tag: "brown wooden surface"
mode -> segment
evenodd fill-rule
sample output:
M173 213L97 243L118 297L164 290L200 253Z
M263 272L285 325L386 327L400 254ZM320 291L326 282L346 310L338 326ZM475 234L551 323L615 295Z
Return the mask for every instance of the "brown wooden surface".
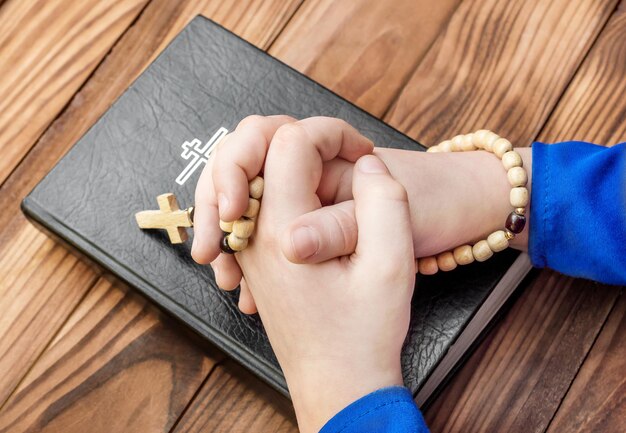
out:
M0 161L0 241L0 406L0 431L233 431L296 431L294 417L287 401L232 362L221 364L222 354L189 336L178 324L160 314L140 296L110 283L29 225L18 211L19 201L195 14L203 13L334 90L428 144L457 133L486 125L524 145L537 138L548 141L577 138L612 144L626 139L624 80L626 69L624 5L612 0L532 0L524 3L501 0L413 0L332 2L328 0L147 1L91 0L89 13L79 14L76 0L48 2L9 0L0 6L0 96L8 95L0 112L0 151L10 157ZM624 378L624 299L619 290L542 271L528 280L522 294L426 413L433 432L494 432L625 431ZM80 33L80 40L65 43L63 25ZM62 18L48 21L44 30L32 24L53 16L57 8ZM36 55L38 49L59 54L45 58ZM24 53L8 63L8 54ZM16 90L29 79L25 92Z

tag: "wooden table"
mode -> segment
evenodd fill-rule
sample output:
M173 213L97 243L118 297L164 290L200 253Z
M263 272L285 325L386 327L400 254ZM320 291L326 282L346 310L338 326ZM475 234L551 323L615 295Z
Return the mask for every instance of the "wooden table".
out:
M202 13L427 145L456 133L486 127L510 138L517 145L577 138L611 145L626 140L626 2L617 0L129 0L0 0L0 432L276 432L297 431L290 403L213 348L202 343L136 293L112 282L33 228L19 212L19 201L114 101L194 15ZM626 298L620 289L569 278L543 270L528 277L517 300L425 414L433 432L626 432Z

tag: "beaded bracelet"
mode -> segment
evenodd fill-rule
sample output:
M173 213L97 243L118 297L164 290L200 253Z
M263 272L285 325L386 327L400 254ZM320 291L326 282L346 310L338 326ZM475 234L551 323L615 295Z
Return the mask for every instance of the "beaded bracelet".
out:
M249 196L248 205L242 217L235 221L227 222L220 219L219 224L223 234L220 244L221 251L228 254L232 254L244 250L248 245L249 239L254 232L256 219L260 209L260 200L263 194L264 184L264 179L258 176L249 182Z
M526 221L525 213L529 200L529 193L527 188L528 176L523 166L522 158L509 141L488 130L481 130L474 133L456 136L428 149L429 153L483 150L493 153L500 159L507 173L507 178L512 187L510 194L510 202L513 209L505 223L505 228L491 233L485 240L481 240L473 245L461 245L449 251L443 252L435 256L424 257L418 259L418 272L427 275L435 274L438 270L451 271L459 265L466 265L475 261L482 262L488 260L495 253L508 248L510 240L523 231Z

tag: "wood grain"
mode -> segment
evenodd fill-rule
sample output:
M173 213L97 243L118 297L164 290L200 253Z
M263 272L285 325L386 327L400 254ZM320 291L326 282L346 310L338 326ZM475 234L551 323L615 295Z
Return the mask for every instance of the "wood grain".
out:
M290 402L284 397L263 384L255 377L233 362L228 362L223 365L218 366L212 373L210 377L181 420L174 432L179 433L224 432L238 433L251 432L282 433L298 431L294 413Z
M626 1L622 1L605 30L568 89L540 137L541 141L550 142L561 140L566 137L610 145L626 141L626 101L623 96L626 92L624 77L626 73ZM548 431L550 433L566 432L587 433L616 433L626 431L626 330L626 297L623 293L620 300L608 319L588 357L579 372Z
M15 166L23 157L43 131L58 114L84 82L115 42L141 11L148 0L114 0L105 2L93 0L28 1L9 0L0 9L0 141L0 183L4 181Z
M526 146L536 137L580 64L616 6L617 0L582 0L574 2L567 0L534 0L515 2L504 0L468 0L463 2L452 17L449 25L417 68L386 118L390 123L429 146L457 134L487 128L507 138L517 146Z
M460 0L396 0L392 2L375 0L360 0L339 2L330 0L305 1L270 50L271 54L375 115L382 115L405 83L413 70L456 8Z
M626 1L622 0L596 44L576 75L539 136L539 140L548 143L568 139L574 139L610 145L626 141L626 82L624 78L626 74Z
M63 323L65 319L83 298L86 291L96 280L96 274L77 258L69 253L62 247L41 234L37 229L23 221L23 217L18 215L19 228L8 237L4 238L0 248L0 325L0 375L0 406L4 403L21 378L35 361L43 349ZM17 245L19 249L19 254L14 253Z
M148 301L131 291L119 289L102 279L83 301L7 403L0 415L0 432L127 432L166 431L172 426L216 362L216 355L185 336L173 321L162 316Z
M31 275L28 284L19 284L3 278L2 290L19 291L20 297L4 296L0 302L0 372L0 405L4 402L90 287L99 275L51 242L43 234L36 232L19 212L20 201L88 128L101 116L112 103L181 29L188 21L200 12L218 10L217 20L226 27L244 30L252 26L258 30L258 39L247 29L251 42L268 41L268 36L278 24L269 25L276 20L284 24L300 1L277 1L272 2L240 1L237 9L229 9L230 16L220 7L221 1L183 1L153 0L128 30L82 88L72 99L59 118L55 120L23 161L0 188L0 239L3 243L3 261L0 270L9 276ZM63 285L50 277L63 271ZM24 231L29 236L25 242L19 235ZM57 258L51 261L50 254Z
M622 295L620 301L608 319L607 323L579 373L548 431L550 433L566 432L571 433L621 433L626 431L626 341L626 296Z
M544 432L601 328L619 294L615 288L569 278L545 270L533 281L503 320L490 334L425 414L432 432L490 432L499 431L527 433Z

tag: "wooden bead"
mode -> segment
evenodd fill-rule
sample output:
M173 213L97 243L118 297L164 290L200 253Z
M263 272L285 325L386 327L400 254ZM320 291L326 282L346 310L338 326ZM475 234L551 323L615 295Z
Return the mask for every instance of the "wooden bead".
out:
M432 256L427 257L418 258L418 273L425 275L433 275L437 273L439 269L438 267L436 258Z
M257 199L251 198L249 198L248 205L248 206L243 214L243 216L244 216L248 218L254 218L258 215L260 207L260 203Z
M239 252L237 251L241 251L247 247L248 243L248 239L246 238L240 238L231 233L227 237L228 246L234 251Z
M441 152L441 148L440 150L439 146L433 146L429 148L428 148L426 152L431 153L439 153Z
M504 250L508 248L509 244L508 240L507 240L505 232L503 230L499 230L492 233L488 236L487 241L490 249L494 252L499 252Z
M438 268L442 271L449 271L453 270L457 267L457 263L454 258L453 253L449 251L438 254L436 258Z
M249 219L242 219L237 220L233 223L232 228L232 233L239 238L246 239L250 237L254 231L255 225L254 221Z
M507 177L512 187L517 187L526 186L528 179L527 174L525 169L521 167L513 167L507 171Z
M487 135L490 131L486 130L479 130L472 134L472 142L474 146L478 149L482 149L483 148L483 144L485 140Z
M489 131L485 136L482 148L487 151L492 152L493 152L493 147L495 142L500 138L498 135L491 131Z
M452 150L452 144L450 140L446 140L437 145L441 152L451 152Z
M512 150L513 148L512 144L507 139L503 138L498 138L493 144L493 152L498 158L502 158L504 154Z
M493 256L493 252L489 246L486 240L481 240L472 247L472 251L475 259L479 262L483 262L487 260Z
M451 151L453 152L457 152L462 150L462 146L464 138L464 135L457 135L451 139Z
M255 199L259 199L262 197L264 189L264 179L258 176L253 179L253 180L249 182L249 196Z
M229 254L233 254L236 252L229 246L228 239L228 235L224 235L221 240L220 243L220 248L223 253Z
M523 167L523 161L519 153L513 150L505 153L502 157L502 162L504 167L507 171L514 167Z
M467 134L463 136L463 139L461 143L461 150L464 151L472 151L476 150L476 148L473 143L473 134Z
M472 263L475 259L472 251L472 247L469 245L463 245L458 247L453 250L453 255L456 262L460 265L466 265Z
M525 226L526 222L526 218L524 215L520 215L515 212L511 212L508 217L505 223L505 226L507 230L515 234L518 234L522 232Z
M235 222L228 222L220 220L219 223L220 228L223 232L227 232L229 233L233 231L233 223Z
M528 206L529 198L529 194L527 188L523 187L516 187L511 189L510 194L510 200L511 206L515 208L524 207Z

